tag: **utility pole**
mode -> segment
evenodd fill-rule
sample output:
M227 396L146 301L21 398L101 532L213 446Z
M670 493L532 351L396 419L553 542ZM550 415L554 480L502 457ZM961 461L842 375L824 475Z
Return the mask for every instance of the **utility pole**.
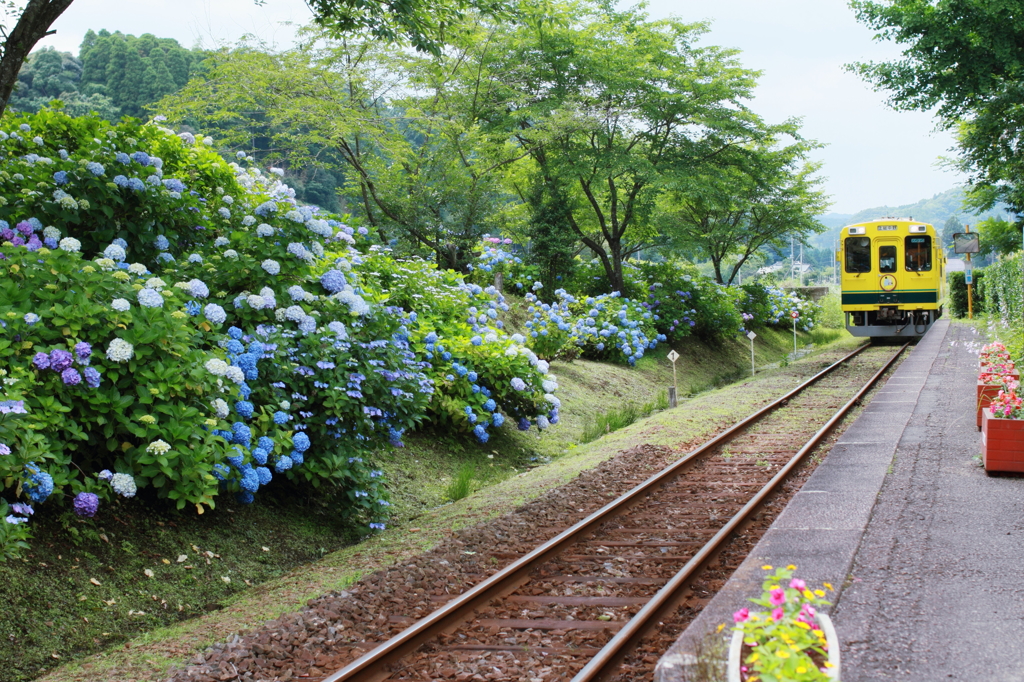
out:
M966 253L965 280L967 285L968 305L968 309L969 319L973 319L973 267L971 263L971 253ZM965 232L970 233L969 225L965 225Z

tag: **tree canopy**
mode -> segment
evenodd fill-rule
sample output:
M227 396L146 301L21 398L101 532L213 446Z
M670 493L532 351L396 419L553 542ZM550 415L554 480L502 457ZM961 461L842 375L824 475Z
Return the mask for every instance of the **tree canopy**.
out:
M897 109L936 110L942 127L957 130L960 150L959 167L969 174L975 189L974 204L984 209L1003 199L1019 213L1024 211L1024 163L1020 162L1024 145L1024 50L1024 3L1019 0L855 0L851 4L861 22L878 31L875 38L895 41L904 48L900 60L854 64L853 69L890 95L889 103Z

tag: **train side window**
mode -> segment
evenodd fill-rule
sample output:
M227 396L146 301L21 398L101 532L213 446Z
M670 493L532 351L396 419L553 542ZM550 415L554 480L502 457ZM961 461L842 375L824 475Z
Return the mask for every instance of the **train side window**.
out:
M931 250L931 237L927 235L920 236L909 236L905 238L905 266L907 271L914 272L920 272L931 271L932 267Z
M865 237L848 237L845 241L845 249L846 253L845 264L845 270L849 273L863 273L871 271L871 243L869 238Z
M896 272L896 246L892 245L879 246L879 271L882 273L891 273Z

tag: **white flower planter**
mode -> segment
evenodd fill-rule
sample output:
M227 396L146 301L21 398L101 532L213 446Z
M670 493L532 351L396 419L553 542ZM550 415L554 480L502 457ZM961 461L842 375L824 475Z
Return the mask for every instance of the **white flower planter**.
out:
M814 616L825 635L828 647L828 661L834 666L828 669L827 675L834 680L840 680L840 653L838 639L833 623L827 614L819 612ZM740 670L742 664L743 632L735 631L732 637L728 654L727 677L727 682L742 682Z

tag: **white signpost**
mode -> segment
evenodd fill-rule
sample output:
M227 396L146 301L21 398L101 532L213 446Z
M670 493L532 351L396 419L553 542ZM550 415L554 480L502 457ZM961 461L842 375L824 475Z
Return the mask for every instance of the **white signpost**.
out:
M798 353L797 352L797 334L796 325L800 315L798 311L794 310L790 313L793 323L793 330L794 350L794 354Z
M757 335L753 331L749 331L746 336L750 339L751 345L751 357L752 373L752 377L755 373L756 369L755 363L754 344L754 340Z
M677 385L676 362L680 356L675 350L671 350L666 357L672 362L673 372L673 385L669 391L669 407L674 409L677 405Z

